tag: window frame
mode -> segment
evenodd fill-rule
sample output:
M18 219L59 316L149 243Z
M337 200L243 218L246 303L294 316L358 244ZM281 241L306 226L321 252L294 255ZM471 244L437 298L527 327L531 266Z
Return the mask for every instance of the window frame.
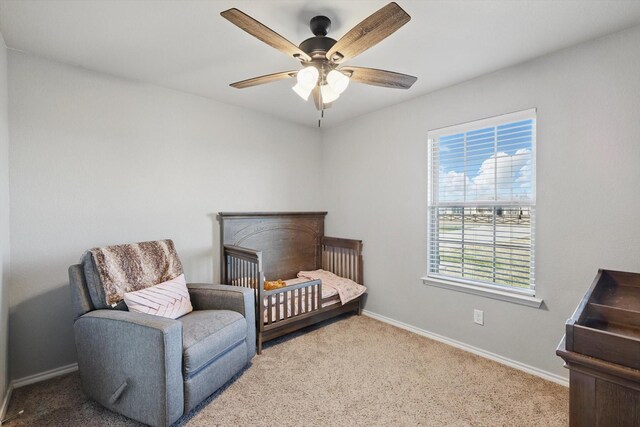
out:
M536 227L535 220L536 200L537 110L533 108L525 110L514 112L430 130L427 134L428 142L428 190L427 213L427 273L423 280L425 284L447 288L533 306L541 306L542 300L535 297L535 249ZM446 205L467 208L482 208L490 207L494 208L519 205L529 207L531 214L530 256L529 271L529 288L524 288L510 285L456 277L431 272L432 241L433 209L448 206ZM434 170L434 157L433 144L443 136L453 135L457 133L466 133L489 127L494 127L524 120L532 120L531 163L531 191L530 198L523 203L516 199L504 200L483 200L467 202L434 202L433 198L440 184L439 174L440 170ZM492 244L495 245L495 239Z

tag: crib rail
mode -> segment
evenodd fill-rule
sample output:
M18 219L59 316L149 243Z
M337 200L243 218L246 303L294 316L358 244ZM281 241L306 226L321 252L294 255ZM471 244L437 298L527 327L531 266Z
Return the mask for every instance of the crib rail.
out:
M322 269L329 271L339 276L350 279L360 284L363 284L362 245L362 241L358 240L328 237L323 237L322 242Z
M264 276L262 268L262 252L250 249L232 245L224 245L221 269L221 283L236 286L250 288L254 290L255 310L256 328L261 331L262 319L262 310L257 302L262 300L262 292L264 281Z
M261 289L264 282L264 277L262 273L262 253L251 249L228 245L224 245L224 259L222 275L222 282L226 284L251 288L257 291Z
M265 329L269 329L269 325L279 324L280 325L288 320L316 311L321 308L322 286L320 279L306 282L277 289L263 292L264 301L263 302L264 309L263 318L265 325Z

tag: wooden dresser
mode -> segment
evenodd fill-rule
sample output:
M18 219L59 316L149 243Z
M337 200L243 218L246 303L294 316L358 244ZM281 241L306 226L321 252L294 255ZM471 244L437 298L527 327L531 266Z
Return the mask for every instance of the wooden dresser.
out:
M570 371L570 423L572 427L594 426L598 427L609 426L640 426L640 274L607 270L599 270L598 274L573 315L566 323L566 333L555 353L565 360L565 365Z

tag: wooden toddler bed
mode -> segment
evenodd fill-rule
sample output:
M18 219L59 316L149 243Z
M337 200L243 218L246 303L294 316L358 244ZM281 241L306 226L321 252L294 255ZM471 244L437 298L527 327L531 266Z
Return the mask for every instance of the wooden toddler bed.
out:
M324 219L327 212L276 212L272 213L219 213L221 250L221 283L252 288L255 292L258 354L261 353L263 343L288 333L349 311L361 312L362 295L344 304L334 295L327 292L328 286L324 289L320 280L299 279L294 281L289 280L297 277L298 272L322 269L362 284L362 241L324 236ZM268 291L264 290L264 280L287 280L288 286Z

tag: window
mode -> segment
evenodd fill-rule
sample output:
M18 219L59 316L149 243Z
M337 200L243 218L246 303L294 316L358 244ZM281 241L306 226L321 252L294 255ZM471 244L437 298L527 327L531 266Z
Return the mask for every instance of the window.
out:
M534 296L535 196L535 157L536 123L535 110L527 110L428 132L429 148L428 250L428 278L438 279Z

